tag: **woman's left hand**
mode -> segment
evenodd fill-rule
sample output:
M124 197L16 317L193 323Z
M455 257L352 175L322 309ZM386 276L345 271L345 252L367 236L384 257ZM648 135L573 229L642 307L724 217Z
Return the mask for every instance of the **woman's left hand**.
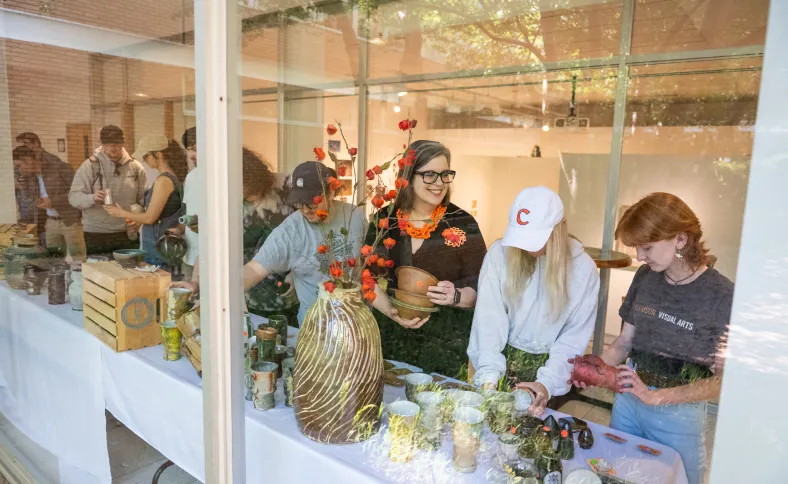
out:
M111 216L121 218L127 218L126 216L127 212L118 205L116 204L114 205L105 205L104 208L107 213Z
M543 414L548 401L549 397L546 387L542 383L536 382L520 382L515 385L517 389L530 390L533 396L531 405L528 410L528 413L536 417L539 417Z
M647 387L640 378L634 369L627 365L620 365L615 368L618 370L617 381L621 393L632 393L645 404L650 405L657 405L655 392Z
M427 295L434 304L443 305L454 305L455 287L453 283L449 281L440 281L437 285L428 287L428 291Z

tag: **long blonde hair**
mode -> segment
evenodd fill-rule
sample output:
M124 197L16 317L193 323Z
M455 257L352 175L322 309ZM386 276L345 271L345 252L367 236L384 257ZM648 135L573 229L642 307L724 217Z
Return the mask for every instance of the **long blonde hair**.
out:
M571 252L569 243L570 237L565 220L555 226L546 244L546 266L543 272L543 279L550 304L550 314L555 322L568 302L567 275L571 258ZM508 273L504 288L504 297L509 306L515 309L519 306L523 295L536 269L537 259L524 250L514 247L507 247L507 265Z

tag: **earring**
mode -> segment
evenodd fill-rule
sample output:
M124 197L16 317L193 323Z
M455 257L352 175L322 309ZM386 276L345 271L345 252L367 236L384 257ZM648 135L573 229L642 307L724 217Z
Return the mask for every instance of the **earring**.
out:
M677 247L674 255L676 259L681 260L683 259L683 255L681 254L679 249Z

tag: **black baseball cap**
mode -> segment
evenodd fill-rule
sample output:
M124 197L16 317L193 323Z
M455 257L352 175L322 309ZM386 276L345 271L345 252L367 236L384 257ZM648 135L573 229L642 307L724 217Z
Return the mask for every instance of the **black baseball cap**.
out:
M123 131L118 127L113 125L109 125L102 128L100 132L100 140L102 144L124 144L124 136Z
M292 186L286 202L287 204L291 205L300 203L305 204L312 204L314 197L328 192L328 178L337 176L336 171L319 162L309 161L298 165L294 170L291 179Z

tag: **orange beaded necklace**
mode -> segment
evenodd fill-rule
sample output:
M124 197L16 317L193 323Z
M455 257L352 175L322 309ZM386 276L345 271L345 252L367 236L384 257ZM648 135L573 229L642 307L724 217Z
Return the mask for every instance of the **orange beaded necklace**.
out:
M431 216L431 222L427 223L422 227L415 227L409 220L409 215L405 213L400 209L396 212L400 228L404 226L404 230L412 237L418 239L428 239L433 231L437 228L439 222L443 217L448 207L441 205L439 205L433 212Z

